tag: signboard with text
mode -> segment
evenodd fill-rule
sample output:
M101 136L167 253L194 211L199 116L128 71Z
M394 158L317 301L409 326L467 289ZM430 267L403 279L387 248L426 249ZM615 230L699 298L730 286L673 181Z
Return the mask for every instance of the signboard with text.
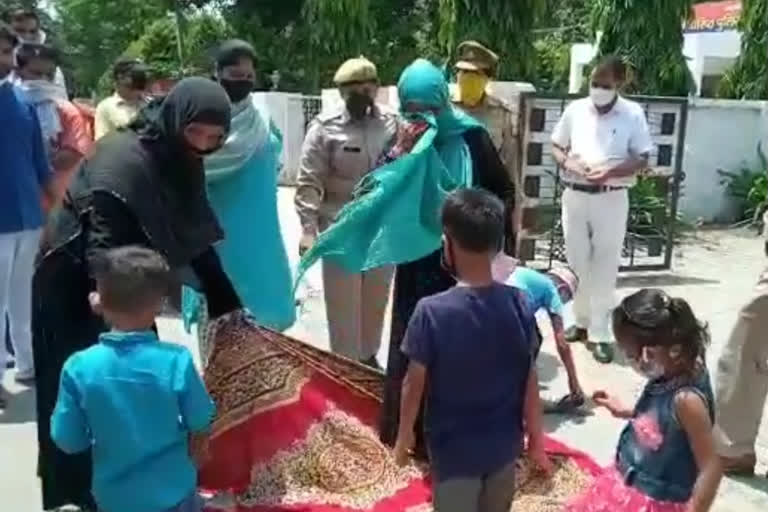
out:
M728 1L710 2L694 5L692 19L686 23L684 31L688 33L717 32L737 30L742 8L741 0L726 0Z

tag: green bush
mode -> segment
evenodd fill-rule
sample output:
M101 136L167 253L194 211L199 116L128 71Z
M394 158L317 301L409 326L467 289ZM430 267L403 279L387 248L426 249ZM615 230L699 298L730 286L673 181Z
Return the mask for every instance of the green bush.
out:
M739 220L749 220L756 225L766 207L766 200L768 196L768 162L761 146L757 146L758 165L755 169L745 165L736 171L717 170L721 177L720 184L725 185L728 196L736 200L739 210Z

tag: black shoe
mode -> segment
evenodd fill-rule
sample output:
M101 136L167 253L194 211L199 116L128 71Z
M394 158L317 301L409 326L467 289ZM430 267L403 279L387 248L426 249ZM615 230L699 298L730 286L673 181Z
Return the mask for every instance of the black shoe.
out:
M597 343L594 349L593 354L594 359L599 362L603 364L609 364L613 362L614 358L614 348L612 344L608 343Z
M565 340L570 343L580 342L584 342L588 341L588 330L574 325L569 328L565 331L564 336Z

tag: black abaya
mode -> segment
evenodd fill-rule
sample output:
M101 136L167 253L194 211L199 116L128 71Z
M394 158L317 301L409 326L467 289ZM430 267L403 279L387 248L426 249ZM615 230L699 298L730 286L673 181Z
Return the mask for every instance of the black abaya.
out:
M57 398L61 368L71 355L94 344L107 327L101 318L92 312L87 296L96 288L89 271L89 259L95 252L127 245L142 245L162 253L174 269L191 266L207 295L210 316L216 317L241 307L239 299L222 268L212 244L218 240L220 231L205 197L202 161L188 155L180 141L184 126L197 120L229 127L229 102L224 91L210 80L188 79L181 82L160 106L154 121L147 119L135 129L112 134L99 141L94 152L75 178L61 207L53 215L46 228L43 245L33 280L33 304L32 327L37 389L37 416L39 451L38 473L42 481L43 505L45 511L72 503L90 511L96 508L91 493L91 453L68 455L59 450L50 438L50 420Z

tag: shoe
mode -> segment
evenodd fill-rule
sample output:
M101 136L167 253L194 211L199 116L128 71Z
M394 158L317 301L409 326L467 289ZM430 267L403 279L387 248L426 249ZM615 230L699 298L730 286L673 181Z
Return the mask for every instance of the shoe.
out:
M570 327L565 331L564 336L565 340L570 343L583 342L588 341L588 330L574 325Z
M599 362L603 364L609 364L613 362L614 358L614 348L612 344L608 343L597 343L594 349L593 354L594 359Z
M585 405L585 398L583 394L573 394L569 393L553 404L549 404L544 407L544 414L560 414L562 415L573 414Z
M753 476L754 474L756 462L756 454L747 454L737 457L721 457L723 471L726 475L733 476Z

